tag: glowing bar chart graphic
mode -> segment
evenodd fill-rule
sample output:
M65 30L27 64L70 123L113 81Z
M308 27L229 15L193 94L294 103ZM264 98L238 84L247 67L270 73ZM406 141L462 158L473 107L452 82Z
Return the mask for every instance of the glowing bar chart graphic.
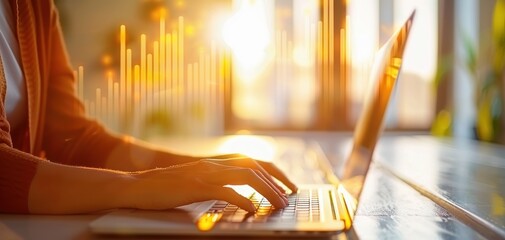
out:
M140 59L136 63L132 58L132 53L135 49L126 48L126 26L120 26L120 64L119 74L112 72L107 73L107 87L95 89L95 99L85 99L84 88L85 77L84 67L80 66L74 73L77 77L76 85L78 96L84 103L87 116L96 119L111 129L132 134L136 134L143 130L137 126L147 125L146 118L163 123L163 120L170 119L170 121L185 121L184 117L189 114L196 115L204 115L203 111L212 114L216 121L222 122L224 100L223 96L225 77L231 74L224 71L231 71L226 66L230 60L230 51L224 48L217 49L213 43L211 53L201 52L199 61L190 63L184 63L184 18L179 16L177 28L166 34L165 19L162 15L160 22L160 37L152 42L152 48L147 45L145 34L140 35ZM200 127L195 124L196 129ZM151 48L152 52L147 51Z
M129 48L127 44L128 28L122 24L119 28L119 69L107 72L104 86L95 89L93 94L85 94L85 68L81 66L75 71L77 96L83 101L87 116L98 121L114 131L135 135L140 135L153 125L178 126L173 132L188 133L196 132L205 134L222 133L224 129L225 99L231 99L230 107L233 115L238 117L258 114L263 109L273 106L274 112L290 115L285 110L292 108L296 114L296 106L286 106L278 103L288 96L296 104L298 100L308 96L312 98L312 102L320 101L319 111L331 114L331 110L343 98L337 94L337 89L344 86L337 86L335 78L350 78L349 66L350 62L349 33L349 17L343 27L335 31L333 1L323 0L320 21L307 15L303 21L303 39L296 41L292 40L293 35L282 29L273 29L270 53L272 58L270 70L273 77L268 83L272 85L275 102L261 105L247 105L255 100L254 93L249 93L247 82L241 81L242 76L232 63L240 62L238 50L218 44L214 41L210 42L207 47L198 49L185 49L185 17L178 17L175 24L167 24L164 14L160 14L159 27L159 36L152 38L144 34L138 35L139 45ZM287 91L292 91L293 83L303 75L302 94L287 94ZM195 61L188 61L187 53L196 55ZM341 70L337 75L334 68L338 63ZM339 48L339 56L335 56L335 48ZM336 39L340 41L340 45L334 45Z

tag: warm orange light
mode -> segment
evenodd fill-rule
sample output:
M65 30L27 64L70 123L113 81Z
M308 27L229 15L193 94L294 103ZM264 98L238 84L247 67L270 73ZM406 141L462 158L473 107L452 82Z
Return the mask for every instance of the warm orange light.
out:
M257 69L257 66L264 60L266 49L270 42L270 34L268 26L265 5L264 1L259 0L255 1L244 0L239 2L240 5L238 10L226 21L222 30L222 34L225 42L229 45L235 55L238 64L245 69Z
M254 159L269 161L273 160L276 154L275 143L271 139L264 137L245 135L239 135L231 137L222 143L218 151L222 153L237 153L242 154Z
M195 27L192 25L187 25L185 29L185 33L186 35L191 37L195 35Z
M185 1L183 0L177 0L176 5L177 7L181 8L185 7Z
M202 215L197 222L197 226L198 230L203 231L210 231L219 220L222 216L222 212L212 212L214 213L209 212Z
M102 64L105 66L109 66L112 62L112 57L108 54L104 54L101 59Z
M168 12L166 8L161 7L153 10L152 9L150 16L153 21L158 21L163 18L167 18Z

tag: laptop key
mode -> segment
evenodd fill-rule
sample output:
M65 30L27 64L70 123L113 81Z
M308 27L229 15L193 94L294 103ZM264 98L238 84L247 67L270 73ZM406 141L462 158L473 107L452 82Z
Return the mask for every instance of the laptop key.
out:
M221 212L223 215L220 221L237 223L241 222L260 223L282 221L282 222L301 221L320 221L319 202L317 191L302 190L297 194L292 194L288 196L289 205L282 209L275 209L267 199L256 193L251 194L249 198L256 207L256 213L250 213L232 204L222 201L218 201L208 212Z

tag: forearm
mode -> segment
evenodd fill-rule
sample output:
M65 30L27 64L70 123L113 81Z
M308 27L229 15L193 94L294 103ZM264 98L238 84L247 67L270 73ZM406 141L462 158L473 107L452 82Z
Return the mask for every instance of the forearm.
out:
M249 200L224 185L242 185L246 184L252 187L265 197L277 208L285 207L288 201L281 188L273 183L269 171L276 177L296 192L296 187L283 176L281 172L272 165L262 163L269 172L265 171L254 159L237 159L219 163L206 160L183 164L170 168L161 168L136 172L126 172L103 169L79 167L57 164L42 160L38 163L36 171L30 186L28 197L28 208L30 213L43 214L64 214L83 213L116 208L134 208L156 210L168 209L196 202L216 199L230 202L249 211L255 211L254 205Z
M136 139L130 138L119 145L113 150L111 152L105 164L105 168L126 171L139 171L162 167L166 167L198 160L200 158L175 154L159 149L154 146Z
M70 166L45 162L39 164L35 175L29 190L28 205L30 213L43 214L66 214L90 212L114 208L129 207L128 198L124 196L125 190L131 181L131 176L125 172L88 168Z

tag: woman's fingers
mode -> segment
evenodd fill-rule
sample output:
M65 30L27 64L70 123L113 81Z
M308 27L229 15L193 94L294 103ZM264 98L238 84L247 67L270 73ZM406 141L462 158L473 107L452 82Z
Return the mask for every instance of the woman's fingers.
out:
M264 196L277 207L282 208L289 202L282 189L282 192L267 172L252 160L240 159L250 163L246 163L241 164L248 167L246 168L238 167L233 164L229 165L216 162L203 160L199 164L191 166L191 168L186 169L182 168L177 170L190 170L192 174L208 183L212 183L221 186L229 184L231 185L246 184L254 188ZM280 199L281 203L274 203ZM207 178L204 176L211 176Z
M286 204L288 203L288 199L285 194L283 189L278 186L268 174L264 174L262 171L256 170L256 172L255 173L265 182L274 190L276 191L279 196L281 196Z
M268 162L260 161L245 157L233 157L235 158L223 159L218 159L215 161L224 165L229 165L245 167L251 168L262 171L263 174L282 192L285 190L279 186L272 178L272 176L277 179L285 185L293 192L297 192L298 190L297 186L291 181L289 179L285 174L272 163ZM235 156L234 154L229 156Z
M274 188L279 194L283 195L285 194L285 190L276 183L272 177L262 166L257 163L259 162L255 160L250 158L244 158L240 159L235 159L225 162L230 162L234 165L250 168L258 171L261 172L262 176L266 182Z
M268 162L257 161L258 164L263 168L271 175L280 181L289 188L292 192L296 192L298 191L298 187L291 181L289 179L284 173L273 164Z
M206 194L208 199L222 200L235 205L250 212L255 212L256 208L250 200L239 194L232 189L227 187L218 186L206 184L206 188L203 192Z
M268 199L269 202L277 208L284 208L287 204L286 199L284 195L280 194L270 185L267 182L264 178L260 176L261 173L251 169L245 168L238 168L237 168L214 172L209 174L202 180L218 185L242 185L246 184L250 186L260 193L263 196Z
M272 184L280 193L285 194L285 189L280 186L275 181L272 177L272 175L260 165L260 161L255 161L257 160L250 159L249 162L252 162L253 168L257 169L258 170L267 178L268 182Z
M225 160L203 160L189 164L183 164L164 169L166 173L184 178L188 177L196 179L211 187L199 189L196 195L200 197L211 199L218 199L227 201L249 211L253 211L251 202L230 188L222 187L225 185L240 185L247 184L253 188L266 198L273 205L277 208L282 208L286 206L288 202L283 189L275 183L272 176L278 179L294 192L298 191L296 187L274 164L254 160L249 158L243 158L239 155L230 155L226 157L238 157Z

